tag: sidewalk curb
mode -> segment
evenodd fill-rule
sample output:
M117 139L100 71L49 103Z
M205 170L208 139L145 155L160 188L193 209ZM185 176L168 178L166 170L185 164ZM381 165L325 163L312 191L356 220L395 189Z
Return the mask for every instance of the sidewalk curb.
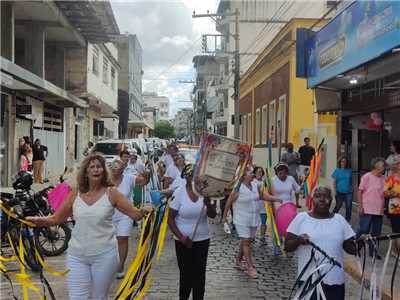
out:
M361 284L361 275L359 272L357 264L348 260L345 260L344 264L344 268L345 272L349 275L360 284ZM398 294L394 294L392 299L390 295L390 289L388 289L384 287L383 290L382 295L382 299L385 300L400 300L400 295ZM367 289L369 288L370 284L370 273L366 271L365 278L365 285Z

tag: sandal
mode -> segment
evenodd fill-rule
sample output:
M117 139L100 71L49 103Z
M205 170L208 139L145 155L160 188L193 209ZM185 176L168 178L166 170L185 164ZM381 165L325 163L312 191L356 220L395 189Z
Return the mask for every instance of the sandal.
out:
M236 258L235 261L235 268L240 269L238 270L243 270L245 269L243 265L243 261L239 260Z
M255 268L249 268L246 272L246 273L250 278L254 279L258 278L258 275Z

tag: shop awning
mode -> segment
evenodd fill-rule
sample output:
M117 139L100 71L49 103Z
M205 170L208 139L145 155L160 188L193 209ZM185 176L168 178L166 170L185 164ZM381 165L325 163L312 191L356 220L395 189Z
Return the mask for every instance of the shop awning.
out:
M75 107L88 108L89 106L87 102L77 97L65 90L59 87L29 71L2 57L0 57L1 77L1 85L2 85L10 89L23 91L35 97L66 107Z

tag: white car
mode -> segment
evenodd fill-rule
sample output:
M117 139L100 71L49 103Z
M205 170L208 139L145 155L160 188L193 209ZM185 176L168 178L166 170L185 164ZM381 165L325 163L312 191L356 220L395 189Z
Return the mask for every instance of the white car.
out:
M104 157L105 158L107 163L111 163L113 160L121 158L120 157L120 152L124 149L131 151L133 148L132 143L128 142L125 140L103 140L105 141L100 141L95 144L91 151L91 153L101 153Z

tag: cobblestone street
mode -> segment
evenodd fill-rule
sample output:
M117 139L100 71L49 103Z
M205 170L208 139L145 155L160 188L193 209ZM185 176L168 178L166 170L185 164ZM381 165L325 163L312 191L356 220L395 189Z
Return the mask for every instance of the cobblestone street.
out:
M225 234L219 224L210 224L211 230L213 234L209 251L207 274L206 293L205 299L214 300L228 299L232 300L247 299L287 299L296 276L296 258L286 258L285 256L275 257L269 244L257 240L253 243L255 263L259 275L259 279L251 279L245 274L234 267L233 258L239 242L234 235L229 236ZM153 271L154 282L149 292L146 296L145 300L170 300L178 298L179 272L175 255L174 243L170 233L168 234L164 250L160 261L154 266ZM68 299L66 279L47 275L58 300ZM347 299L355 299L359 288L358 284L348 276L346 283ZM65 255L52 258L47 258L47 262L58 270L64 270ZM2 277L1 286L1 299L11 299L9 284ZM113 299L114 292L120 282L116 280L113 284L110 299ZM135 227L132 241L136 245L137 229ZM35 275L34 282L40 287L40 279ZM128 259L129 262L133 255L134 245ZM33 295L31 299L37 299ZM10 270L13 265L9 265ZM19 288L15 284L15 289Z

